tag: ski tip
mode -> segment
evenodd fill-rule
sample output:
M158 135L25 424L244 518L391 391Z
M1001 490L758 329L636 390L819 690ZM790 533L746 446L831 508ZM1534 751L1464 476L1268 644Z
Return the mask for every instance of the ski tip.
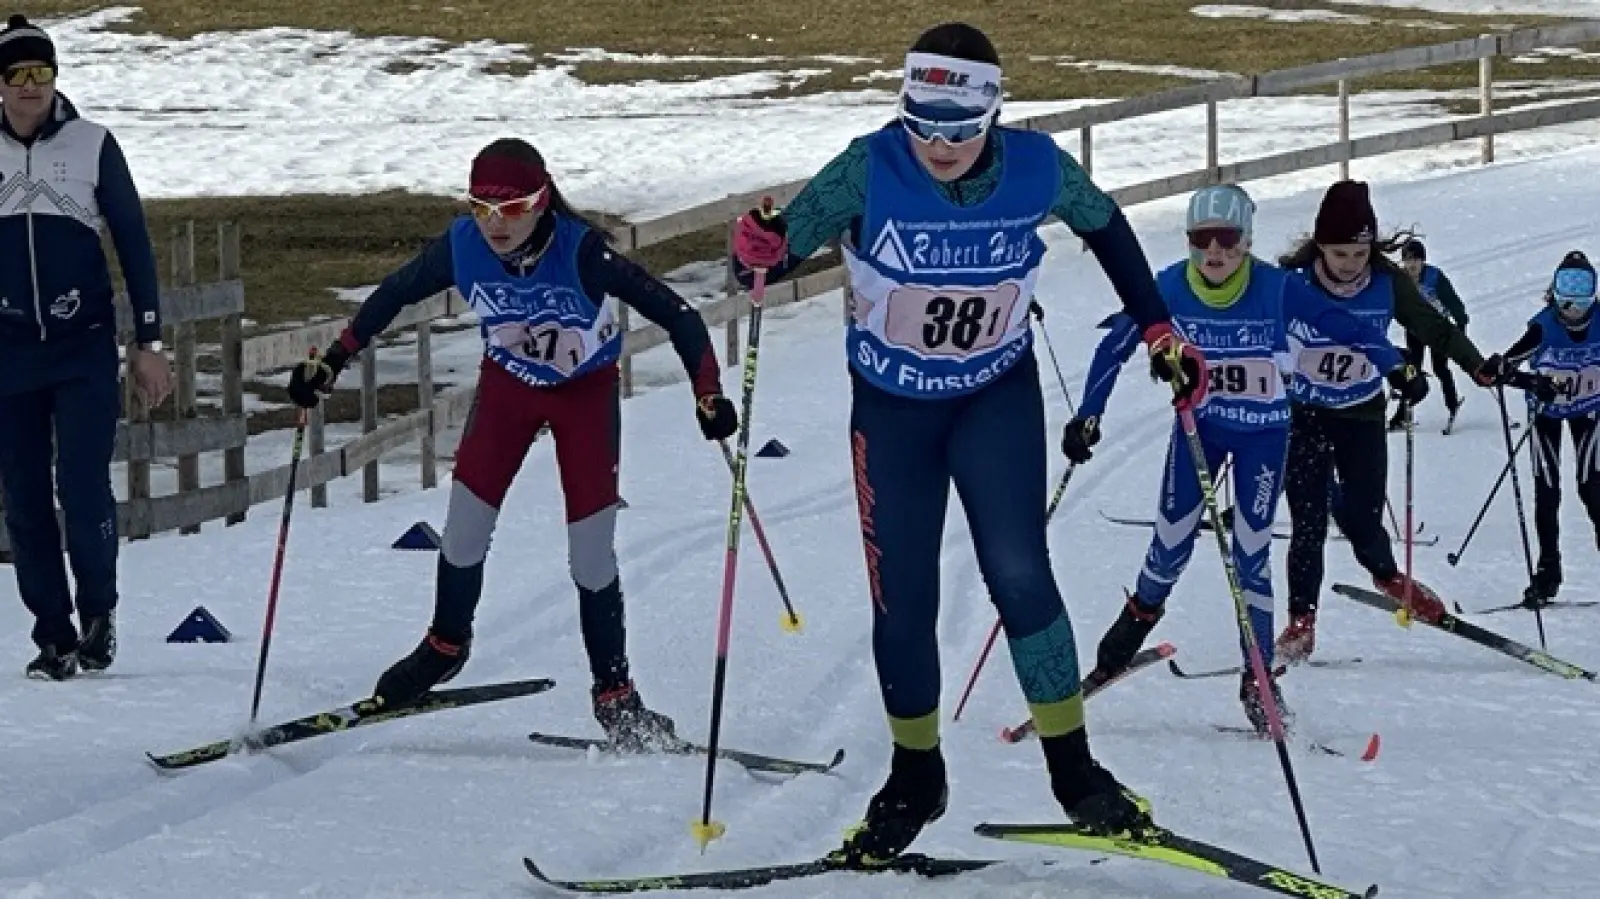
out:
M1183 677L1184 673L1180 666L1176 662L1169 658L1167 661L1167 665L1170 671L1174 676Z
M841 765L846 756L846 752L844 748L840 747L836 751L821 773L827 773L832 771Z
M1380 752L1381 744L1380 734L1374 732L1370 737L1366 747L1361 756L1361 761L1368 762L1374 761Z
M1379 888L1377 884L1373 884L1363 893L1364 899L1372 899L1377 896L1379 892Z

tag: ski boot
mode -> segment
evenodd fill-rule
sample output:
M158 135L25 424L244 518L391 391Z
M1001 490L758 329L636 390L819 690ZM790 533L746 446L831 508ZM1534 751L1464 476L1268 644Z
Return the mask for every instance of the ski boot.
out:
M871 799L864 820L849 830L841 847L829 853L828 860L850 868L873 868L887 865L906 850L926 826L942 817L947 807L948 791L944 761L940 749L922 750L910 749L896 744L893 749L890 774L884 785Z
M1136 594L1126 592L1126 600L1119 616L1105 634L1098 646L1096 667L1084 680L1084 686L1100 687L1122 673L1164 614L1164 605L1144 605Z
M1317 610L1313 607L1297 613L1291 609L1290 620L1275 642L1276 657L1286 664L1297 664L1309 659L1315 648Z
M591 687L594 715L615 750L622 752L635 753L672 751L682 742L675 734L675 724L670 717L646 708L633 683L630 681L619 687L605 688L598 684Z
M1442 430L1442 434L1447 436L1451 434L1459 411L1463 403L1462 397L1446 398L1446 404L1448 413L1447 422Z
M1547 606L1555 598L1562 583L1562 570L1559 560L1542 559L1537 566L1529 586L1524 592L1522 606L1531 610Z
M54 645L42 647L40 653L25 667L25 674L29 679L63 681L70 679L79 673L79 663L76 650L59 651Z
M1441 620L1446 610L1442 601L1433 590L1420 582L1409 578L1402 572L1397 572L1387 579L1373 575L1374 585L1382 592L1398 602L1415 618L1430 623L1436 623Z
M1267 738L1271 736L1269 717L1254 673L1248 667L1242 676L1239 697L1247 718L1260 737ZM1285 733L1290 729L1293 717L1285 703L1276 677L1271 677L1269 672L1269 680L1271 697L1277 708Z
M431 630L411 653L387 669L381 676L372 694L381 707L388 708L412 704L437 685L448 682L458 674L470 656L471 635L458 642L452 642L437 635Z
M1081 728L1067 734L1042 739L1053 794L1073 824L1089 833L1105 836L1136 836L1154 827L1148 802L1123 785L1106 769L1093 759L1089 751L1086 732Z
M84 671L102 671L108 669L114 661L117 648L115 609L102 615L82 616L82 637L77 653L79 664Z

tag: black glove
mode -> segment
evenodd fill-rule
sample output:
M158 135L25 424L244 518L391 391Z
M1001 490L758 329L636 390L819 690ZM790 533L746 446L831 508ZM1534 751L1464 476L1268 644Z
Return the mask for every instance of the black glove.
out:
M1487 358L1473 374L1474 380L1482 386L1489 387L1507 384L1515 369L1501 354L1494 354Z
M1061 446L1063 454L1074 464L1083 464L1092 458L1091 447L1098 443L1100 436L1097 417L1092 416L1087 418L1076 417L1067 423L1064 429Z
M1428 385L1424 374L1411 365L1405 364L1393 369L1386 375L1386 379L1401 401L1410 406L1416 406L1424 400L1428 393Z
M707 440L719 441L724 440L734 435L738 428L738 417L733 403L721 393L702 395L697 402L697 421L702 432Z
M309 409L317 406L321 396L331 392L334 382L349 360L350 354L342 341L335 341L325 354L319 356L314 349L307 361L299 364L292 370L287 390L292 401L300 407Z
M1555 381L1548 376L1536 373L1511 370L1504 377L1504 383L1515 388L1523 390L1533 394L1538 401L1545 403L1551 403L1555 401L1559 394Z

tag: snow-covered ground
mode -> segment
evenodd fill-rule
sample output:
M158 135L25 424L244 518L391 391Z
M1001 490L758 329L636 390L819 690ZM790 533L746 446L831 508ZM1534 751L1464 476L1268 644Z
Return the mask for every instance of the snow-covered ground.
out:
M753 440L781 439L793 454L752 464L751 491L808 627L801 636L780 633L778 600L752 544L741 558L724 739L728 745L817 759L847 749L839 772L773 784L719 767L715 814L728 832L702 856L686 826L699 814L703 763L693 759L596 760L528 744L530 729L594 735L549 445L537 445L508 500L490 564L474 654L461 682L550 675L559 687L545 696L398 722L162 777L141 757L236 733L245 717L277 516L268 514L194 538L160 537L125 548L121 659L109 675L60 686L0 675L0 895L23 897L378 896L539 896L519 863L529 853L557 876L613 876L793 860L826 850L859 814L884 773L889 747L871 667L868 610L846 440L846 382L835 295L803 305L763 349ZM1305 734L1347 749L1378 730L1383 753L1371 764L1298 751L1293 758L1327 877L1407 899L1591 897L1600 863L1595 685L1567 682L1421 626L1401 631L1388 617L1328 595L1318 653L1366 660L1351 670L1295 670L1284 685ZM695 736L705 734L728 482L721 458L700 439L680 391L665 388L626 404L622 474L628 502L619 537L633 663L645 697ZM411 520L442 522L444 493L432 491L296 512L265 695L267 720L305 713L357 696L420 635L429 615L434 557L386 548ZM971 835L975 821L1056 821L1036 745L1002 746L993 735L1026 714L1002 649L992 661L962 722L944 727L953 788L950 812L917 842L920 850L1015 858L1018 864L941 883L836 875L750 894L776 897L1240 897L1262 894L1166 867L996 844ZM1212 724L1243 722L1231 680L1179 682L1157 669L1115 687L1089 705L1091 738L1106 764L1151 799L1164 823L1298 870L1307 868L1272 749L1215 733ZM1464 292L1480 346L1500 349L1518 334L1554 264L1573 246L1594 251L1598 149L1379 186L1376 199L1383 222L1425 222L1433 255ZM1148 534L1105 524L1095 510L1145 515L1153 499L1169 420L1160 389L1131 368L1117 392L1097 457L1079 473L1051 533L1055 560L1087 658L1139 567ZM1493 396L1470 386L1457 435L1440 437L1441 404L1430 397L1418 433L1418 513L1445 539L1417 554L1418 574L1471 609L1510 601L1525 582L1515 518L1503 496L1458 568L1445 564L1504 460ZM1094 261L1058 226L1040 288L1052 337L1076 392L1098 333L1086 325L1117 305ZM1196 669L1235 661L1234 616L1212 545L1204 541L1158 632ZM942 554L946 714L993 619L956 503ZM1263 201L1257 220L1260 252L1273 254L1309 225L1319 191ZM1600 616L1562 609L1546 615L1554 654L1600 666ZM1600 573L1579 503L1567 501L1567 598L1585 598ZM170 646L161 637L200 602L241 637L231 645ZM6 577L0 594L0 673L21 671L27 618ZM1183 253L1177 204L1156 205L1134 217L1154 260ZM1329 581L1364 582L1345 543L1329 544ZM1483 622L1531 643L1534 624L1518 612ZM1052 430L1067 414L1053 377L1045 377ZM1391 495L1402 496L1396 436Z

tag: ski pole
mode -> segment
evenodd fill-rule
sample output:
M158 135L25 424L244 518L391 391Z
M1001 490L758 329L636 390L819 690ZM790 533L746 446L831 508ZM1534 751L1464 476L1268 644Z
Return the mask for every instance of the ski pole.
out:
M959 721L984 667L1002 629L1002 623L998 614L966 683L953 716L952 722ZM1076 417L1076 411L1047 330L1043 324L1043 309L1036 301L1030 304L1030 310L1039 323L1039 330L1043 337L1063 397L1072 416ZM1077 465L1072 462L1064 472L1053 493L1047 506L1045 521L1047 527L1061 502Z
M291 452L291 461L287 481L287 487L281 516L265 614L262 638L254 684L249 722L250 730L254 729L258 716L271 640L275 625L275 617L296 488L298 468L302 455L304 438L308 421L308 411L303 406L298 412ZM316 358L317 352L313 347L309 357Z
M754 390L756 380L767 273L764 268L757 268L750 293L751 307L746 353L743 361L741 411L736 448L733 454L733 482L730 501L723 582L718 619L708 747L702 812L699 820L692 822L691 831L703 852L709 843L725 833L725 825L710 818L725 691L742 510L744 506ZM774 215L772 198L767 197L762 200L760 215L769 219Z
M1532 431L1531 427L1525 431L1512 449L1512 457L1503 468L1457 551L1447 554L1447 561L1452 567L1457 566L1467 547L1471 542L1500 488L1508 476L1523 445L1527 443Z
M1496 396L1502 422L1503 437L1507 453L1514 500L1527 572L1531 583L1534 573L1534 566L1523 504L1519 475L1515 463L1515 450L1510 432L1510 420L1504 395L1504 385L1496 385ZM1540 607L1536 602L1534 610L1541 650L1547 650L1546 633ZM1528 431L1532 432L1533 428L1529 426Z
M1403 627L1409 627L1411 622L1409 603L1415 589L1413 577L1414 545L1413 523L1414 515L1414 482L1415 436L1414 421L1408 414L1405 419L1405 521L1404 554L1405 575L1407 580L1405 597L1395 615L1397 622Z
M744 509L749 518L753 532L764 555L767 566L772 576L785 610L781 626L788 633L799 633L803 623L794 608L774 555L755 508L746 491L744 499ZM718 442L731 473L735 470L735 461L726 440Z
M1192 411L1185 406L1177 410L1200 484L1204 504L1215 534L1236 612L1237 622L1276 748L1288 791L1313 871L1320 874L1320 867L1296 778L1287 747L1287 738L1280 710L1271 689L1270 676L1254 633L1238 572L1231 555L1218 508L1215 488ZM1175 371L1181 371L1178 359L1172 358L1169 363ZM1180 388L1175 382L1174 391Z

